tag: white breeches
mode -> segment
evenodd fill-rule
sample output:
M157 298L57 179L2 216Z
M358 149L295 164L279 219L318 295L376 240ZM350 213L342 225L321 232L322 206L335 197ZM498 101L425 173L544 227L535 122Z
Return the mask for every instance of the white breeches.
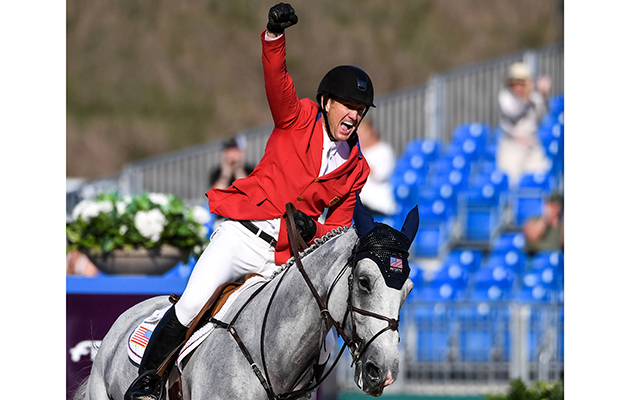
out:
M213 234L208 245L195 265L185 290L180 299L175 305L175 310L178 320L184 325L188 326L197 315L219 285L250 273L256 273L269 277L276 268L274 248L248 230L238 222L226 219Z

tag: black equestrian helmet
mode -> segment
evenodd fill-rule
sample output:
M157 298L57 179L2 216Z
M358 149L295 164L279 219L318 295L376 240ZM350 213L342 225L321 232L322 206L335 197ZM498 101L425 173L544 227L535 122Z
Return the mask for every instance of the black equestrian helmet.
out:
M319 85L317 93L317 100L319 104L321 96L329 97L330 96L359 103L369 107L376 107L373 103L374 92L371 80L368 75L364 71L357 67L346 65L342 65L332 69L324 76Z

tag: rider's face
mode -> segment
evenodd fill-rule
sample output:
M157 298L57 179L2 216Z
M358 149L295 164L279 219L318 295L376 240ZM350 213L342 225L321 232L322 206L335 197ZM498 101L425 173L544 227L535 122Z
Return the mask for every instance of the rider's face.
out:
M343 141L347 140L361 120L365 110L366 106L360 103L346 100L329 98L325 108L328 114L328 121L331 131L330 133L336 140Z

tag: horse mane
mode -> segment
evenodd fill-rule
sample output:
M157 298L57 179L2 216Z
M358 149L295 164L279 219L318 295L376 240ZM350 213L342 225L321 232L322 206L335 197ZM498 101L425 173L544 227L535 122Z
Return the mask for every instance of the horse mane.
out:
M320 238L315 239L312 245L303 251L299 253L300 260L301 259L307 256L329 241L349 231L350 227L345 226L341 226L332 230ZM296 261L293 255L286 263L280 266L275 270L271 276L271 280L282 273L294 264Z

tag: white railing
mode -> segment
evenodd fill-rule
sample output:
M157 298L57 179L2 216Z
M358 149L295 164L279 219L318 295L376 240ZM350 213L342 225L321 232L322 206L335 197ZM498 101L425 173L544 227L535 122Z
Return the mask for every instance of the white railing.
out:
M498 121L497 94L512 62L521 61L528 63L536 75L550 75L553 82L550 95L564 93L564 44L560 43L534 50L521 51L446 71L432 77L428 83L377 96L375 100L376 108L370 111L375 126L380 130L382 139L392 145L396 153L400 154L410 140L425 137L448 141L454 128L460 124L471 122L484 122L496 127ZM123 194L136 194L144 191L170 193L180 198L187 204L201 204L205 202L205 193L208 189L210 170L220 164L221 141L215 141L127 164L120 173L86 182L79 191L69 194L67 200L68 214L79 199L92 197L100 190L116 189ZM245 137L247 142L247 161L255 164L261 159L272 125L265 125L236 133Z

